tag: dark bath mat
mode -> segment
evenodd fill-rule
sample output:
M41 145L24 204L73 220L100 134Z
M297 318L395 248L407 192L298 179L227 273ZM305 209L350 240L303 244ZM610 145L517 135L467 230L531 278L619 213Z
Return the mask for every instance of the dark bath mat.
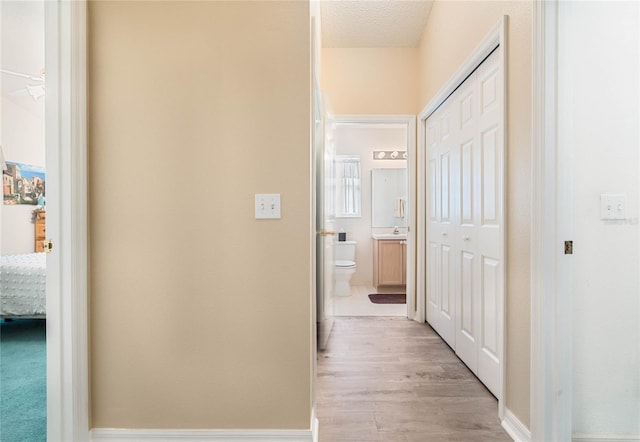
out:
M368 295L371 302L375 304L406 304L406 294L402 293L395 293L391 294L370 294Z

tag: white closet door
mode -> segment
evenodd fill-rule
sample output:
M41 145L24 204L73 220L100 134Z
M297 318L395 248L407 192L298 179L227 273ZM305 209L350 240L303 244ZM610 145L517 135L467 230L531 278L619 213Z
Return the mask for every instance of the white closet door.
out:
M477 249L477 230L480 213L477 196L481 187L481 173L479 161L479 143L477 129L479 111L476 77L475 73L465 81L451 98L451 104L460 115L459 125L457 129L457 148L460 174L457 182L459 197L459 221L456 233L460 249L459 262L457 296L459 300L456 312L456 353L469 367L473 372L477 374L478 360L479 325L478 308L478 289L481 282L479 268L480 255Z
M455 213L455 193L453 187L455 180L455 169L452 156L453 141L451 132L454 114L446 106L433 114L427 127L428 158L431 182L429 197L429 217L428 221L430 234L428 242L428 270L427 274L429 290L427 301L431 308L427 309L429 322L450 346L455 346L455 284L456 252L454 244L455 238L452 232Z
M497 52L495 53L476 70L479 111L478 118L479 166L477 172L480 176L480 185L476 200L479 207L479 215L477 231L477 249L480 257L478 261L480 278L478 289L479 335L478 376L497 398L501 393L501 369L504 297L504 247L503 240L504 218L503 196L504 188L504 147L502 117L503 98Z
M427 320L460 357L498 398L501 394L501 358L504 298L503 275L504 270L503 243L503 174L504 170L502 112L503 102L498 54L496 50L447 100L427 121L427 149L429 184L427 248Z
M438 321L441 300L440 289L440 243L436 241L437 237L436 233L439 227L440 199L438 198L439 192L439 185L438 144L440 137L438 114L437 110L432 117L426 121L426 150L428 179L427 208L427 228L426 261L427 265L426 274L426 285L427 289L426 298L426 320L435 330L439 332Z

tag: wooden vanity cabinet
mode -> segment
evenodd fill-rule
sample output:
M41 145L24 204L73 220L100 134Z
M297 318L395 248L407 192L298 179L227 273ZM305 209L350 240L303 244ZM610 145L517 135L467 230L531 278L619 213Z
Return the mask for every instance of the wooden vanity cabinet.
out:
M42 210L34 211L35 238L35 244L34 246L35 252L44 252L44 242L46 238L46 211Z
M374 253L373 260L374 264L373 275L373 283L375 287L389 287L393 286L398 287L406 285L406 240L379 239L374 241Z

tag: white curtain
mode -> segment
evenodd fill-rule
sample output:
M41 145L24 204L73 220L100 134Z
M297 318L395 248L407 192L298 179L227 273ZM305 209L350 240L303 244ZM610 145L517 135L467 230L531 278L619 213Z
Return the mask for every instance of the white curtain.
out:
M360 166L360 157L347 157L345 158L337 158L338 166L337 170L339 183L338 195L339 205L337 215L346 217L353 216L360 216L361 206L361 189Z

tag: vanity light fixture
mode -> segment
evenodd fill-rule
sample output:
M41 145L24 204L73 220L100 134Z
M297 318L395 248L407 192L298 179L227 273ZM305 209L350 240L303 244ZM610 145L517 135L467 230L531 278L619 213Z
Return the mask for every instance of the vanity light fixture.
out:
M403 150L392 150L394 151L388 150L390 151L373 151L373 160L406 160L408 156L407 151Z

